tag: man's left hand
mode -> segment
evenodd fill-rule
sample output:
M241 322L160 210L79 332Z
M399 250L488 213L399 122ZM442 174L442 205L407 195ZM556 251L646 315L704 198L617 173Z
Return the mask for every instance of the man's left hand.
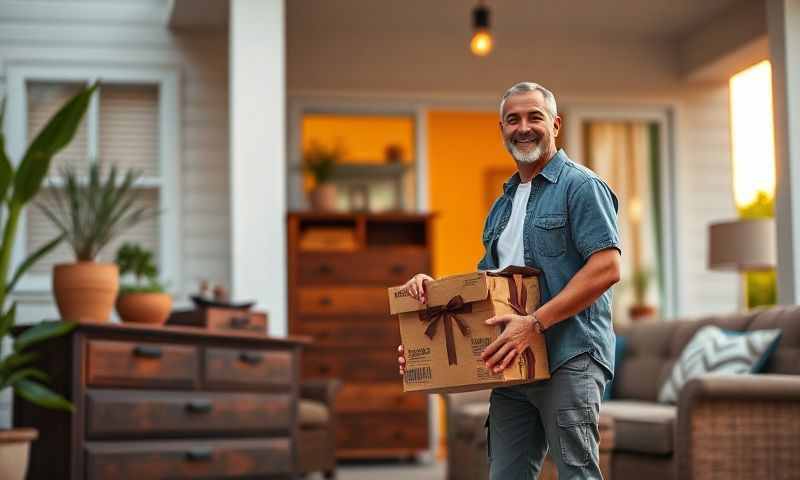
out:
M530 345L534 331L533 326L533 318L529 316L522 316L514 314L508 314L489 318L484 322L488 325L494 325L505 324L505 328L499 337L487 347L481 355L481 359L485 361L487 368L495 373L499 373L511 365L518 354L522 354Z

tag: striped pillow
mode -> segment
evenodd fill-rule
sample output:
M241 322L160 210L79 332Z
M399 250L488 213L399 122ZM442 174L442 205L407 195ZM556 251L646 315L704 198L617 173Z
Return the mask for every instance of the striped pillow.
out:
M764 364L768 355L772 352L781 334L781 330L761 330L746 332L728 332L715 326L707 326L700 329L686 346L674 366L670 375L660 390L658 401L662 403L676 403L681 389L690 379L707 374L737 374L756 373L759 366Z

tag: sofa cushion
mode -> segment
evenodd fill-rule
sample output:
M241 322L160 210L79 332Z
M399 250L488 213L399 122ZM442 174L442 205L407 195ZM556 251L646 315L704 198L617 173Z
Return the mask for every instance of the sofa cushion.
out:
M650 322L634 325L626 329L620 329L619 334L626 336L626 351L618 371L615 375L613 387L613 398L618 399L633 399L647 401L656 401L662 381L668 374L671 366L669 351L669 342L676 328L680 322Z
M676 403L684 384L692 378L711 373L739 374L752 373L759 365L764 363L764 355L769 352L782 332L778 329L741 332L732 335L716 326L710 325L701 329L683 350L670 375L660 390L658 401L664 403Z
M328 424L330 417L328 409L322 402L305 399L300 399L298 407L299 424L301 428L309 428L322 427Z
M767 309L757 310L754 318L747 328L747 331L771 329L780 329L783 334L775 352L768 358L764 368L764 373L795 375L800 375L800 306L781 306Z
M669 405L662 405L657 403L626 400L611 400L601 405L601 416L611 416L614 420L614 449L624 451L666 455L671 454L674 448L674 431L677 414L677 407Z

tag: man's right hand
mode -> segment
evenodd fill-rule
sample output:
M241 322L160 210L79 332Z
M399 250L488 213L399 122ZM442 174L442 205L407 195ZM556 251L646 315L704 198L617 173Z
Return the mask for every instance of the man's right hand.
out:
M425 283L435 280L428 275L420 273L413 276L403 287L413 298L422 303L426 303L427 301Z

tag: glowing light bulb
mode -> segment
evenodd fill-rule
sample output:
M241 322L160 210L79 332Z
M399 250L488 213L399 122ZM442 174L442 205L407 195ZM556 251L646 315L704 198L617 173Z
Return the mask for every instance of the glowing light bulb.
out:
M475 32L470 42L470 46L472 53L478 56L487 56L491 52L493 45L493 39L489 31L485 30L480 30Z

